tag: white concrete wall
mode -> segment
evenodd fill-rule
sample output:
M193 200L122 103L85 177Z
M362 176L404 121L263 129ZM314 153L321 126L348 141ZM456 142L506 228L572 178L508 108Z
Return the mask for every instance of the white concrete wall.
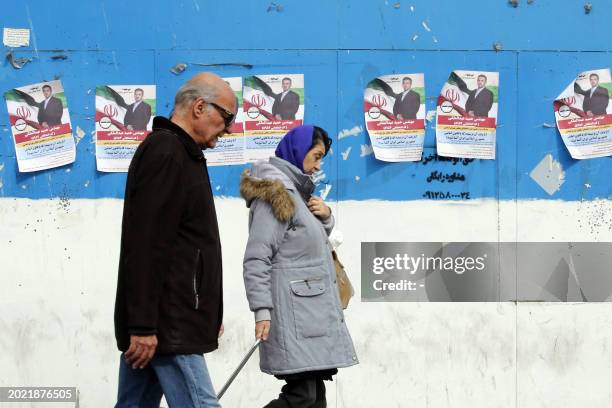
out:
M612 307L606 303L571 304L519 303L360 303L359 298L360 241L611 241L610 217L612 205L610 201L586 202L535 201L501 202L485 200L466 203L353 201L334 204L334 210L346 243L338 251L358 291L345 315L362 364L341 371L334 383L328 384L329 407L350 408L394 407L471 408L543 408L608 407L612 399ZM79 407L110 407L115 401L118 359L113 332L113 315L122 205L121 200L33 200L0 198L0 258L0 385L77 386L80 391ZM217 206L224 250L225 332L218 351L206 356L215 386L222 385L253 340L253 320L246 303L241 266L246 237L247 210L240 199L218 199ZM260 372L254 356L221 401L225 407L259 407L277 395L282 382Z

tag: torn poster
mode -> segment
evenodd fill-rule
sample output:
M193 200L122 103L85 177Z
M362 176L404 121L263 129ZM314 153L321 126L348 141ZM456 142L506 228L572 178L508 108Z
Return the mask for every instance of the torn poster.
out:
M612 107L609 101L612 88L612 81L610 68L581 72L576 78L556 99L553 104L557 126L560 132L562 139L573 159L587 159L608 156L612 156Z
M416 74L396 74L377 77L368 83L364 93L364 110L365 120L375 157L379 160L391 162L420 161L422 156L424 139L425 107L424 74L418 73Z
M10 28L4 27L3 32L3 44L7 47L14 48L21 47L25 47L29 46L30 36L30 29L20 29Z
M96 87L96 162L98 171L107 172L127 172L132 158L138 146L148 135L152 129L152 123L156 110L156 85L102 85Z
M276 75L267 75L249 76L244 79L243 99L243 108L246 115L245 120L246 161L251 162L274 156L274 152L280 140L286 132L297 126L302 125L304 116L304 74L278 74Z
M456 70L452 72L437 98L436 138L437 150L439 156L481 159L495 159L496 149L496 130L497 122L499 72L465 71Z
M61 81L55 80L12 89L4 93L16 151L19 172L29 172L43 170L60 166L74 162L76 157L76 147L72 132L68 108Z
M242 77L231 77L229 78L223 78L233 91L236 97L238 109L235 120L231 127L231 134L227 134L217 140L217 143L214 149L208 149L204 151L208 166L234 165L245 163L245 142L243 125L242 90Z

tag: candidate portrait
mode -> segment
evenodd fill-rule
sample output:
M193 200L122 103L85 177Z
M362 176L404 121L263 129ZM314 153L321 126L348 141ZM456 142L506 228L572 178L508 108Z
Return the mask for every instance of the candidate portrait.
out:
M146 130L152 114L151 106L143 100L144 92L141 88L136 88L134 91L134 103L127 105L124 120L124 124L128 130Z
M282 78L282 92L273 95L274 101L272 108L272 114L276 120L295 120L298 109L300 104L299 95L295 92L291 90L292 81L289 77Z
M421 103L419 94L412 89L412 80L409 76L402 79L402 92L394 95L395 101L393 108L393 113L396 117L396 118L401 120L416 119L416 116L420 108Z
M599 85L599 75L595 73L591 73L589 76L589 80L591 88L587 90L583 90L575 81L574 89L577 94L583 95L583 110L587 116L603 115L607 113L607 108L609 101L609 94L608 89Z

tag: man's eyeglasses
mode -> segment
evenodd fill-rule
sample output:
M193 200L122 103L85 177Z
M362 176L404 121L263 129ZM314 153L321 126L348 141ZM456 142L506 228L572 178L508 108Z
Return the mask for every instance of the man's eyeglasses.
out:
M233 123L236 115L232 112L213 102L206 102L215 108L223 118L225 125L225 127L229 129L230 127Z

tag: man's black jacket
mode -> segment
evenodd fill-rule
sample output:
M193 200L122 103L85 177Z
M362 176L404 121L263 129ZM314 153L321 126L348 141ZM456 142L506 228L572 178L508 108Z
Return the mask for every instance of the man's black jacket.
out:
M200 148L186 132L166 118L156 117L153 124L153 131L139 146L129 167L125 195L118 280L115 310L115 331L118 348L123 352L129 348L130 334L158 334L158 353L207 353L219 347L217 337L223 314L221 248L215 208L206 163Z

